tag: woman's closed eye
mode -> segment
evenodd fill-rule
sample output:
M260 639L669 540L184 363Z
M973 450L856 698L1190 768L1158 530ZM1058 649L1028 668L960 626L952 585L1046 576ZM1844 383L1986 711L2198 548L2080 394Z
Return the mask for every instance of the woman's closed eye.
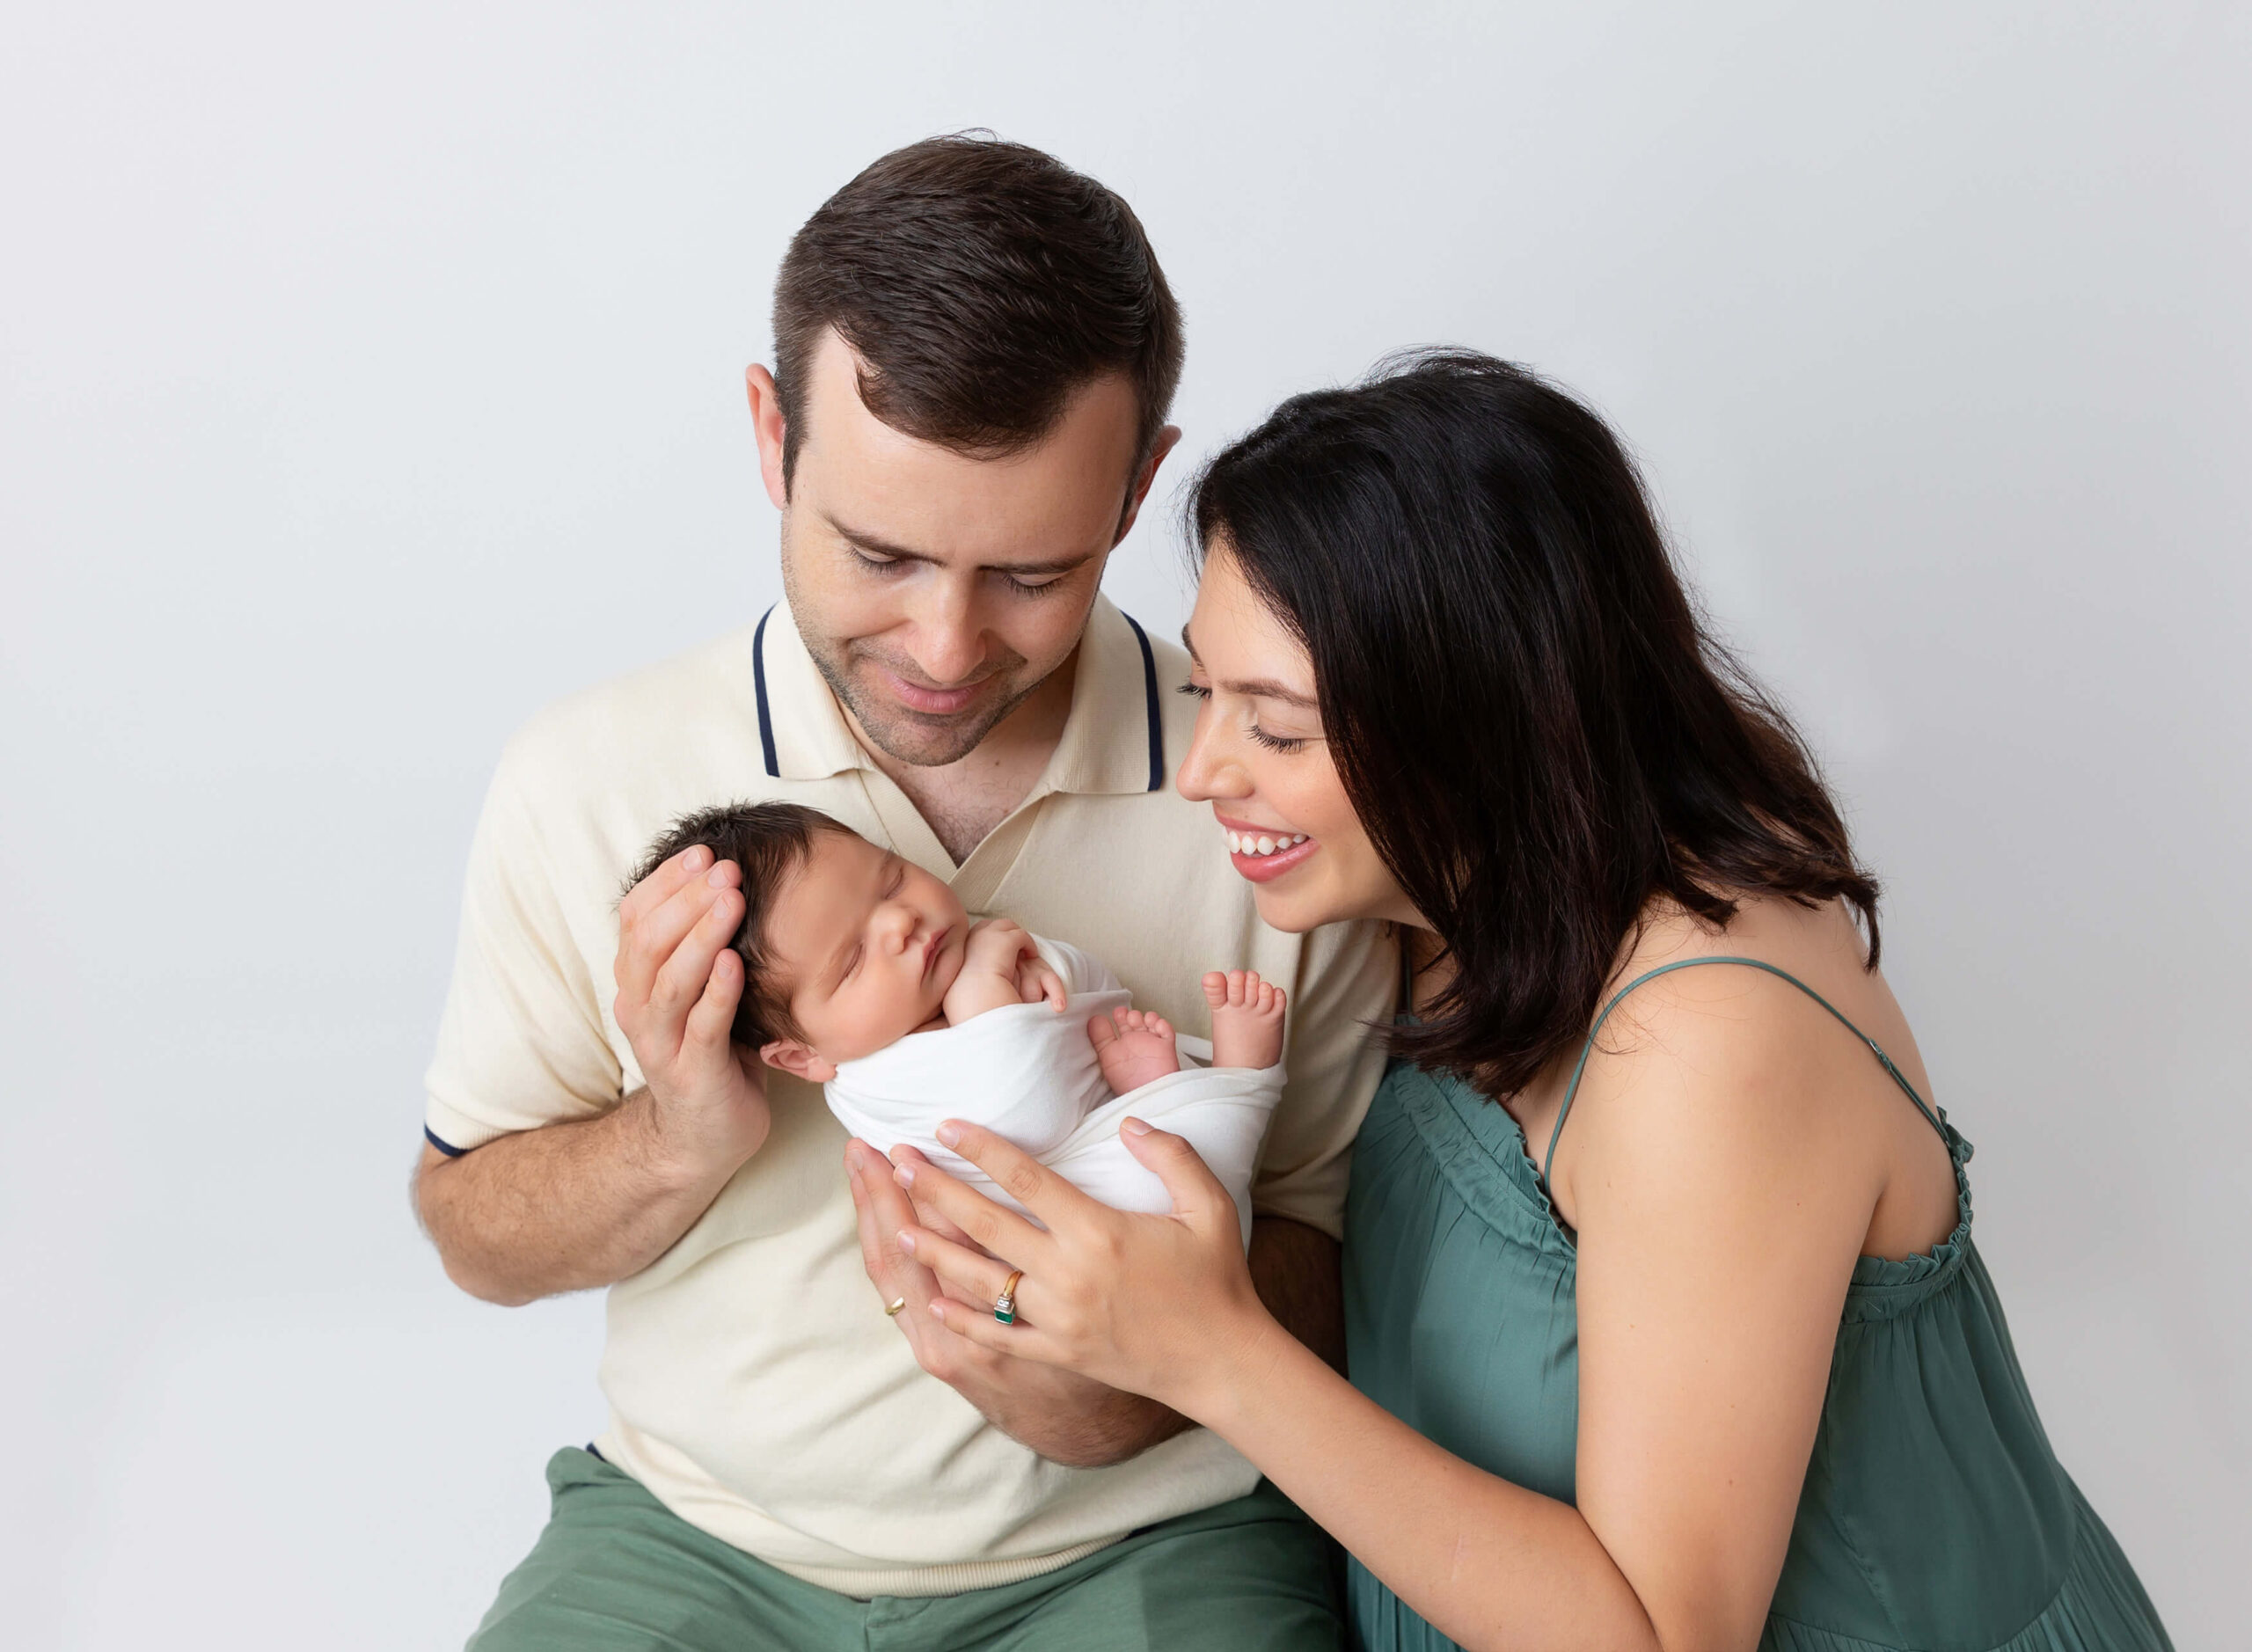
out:
M1247 726L1245 732L1251 740L1268 749L1284 754L1296 752L1308 743L1308 737L1274 735L1260 727L1255 721ZM1208 702L1212 695L1210 686L1191 681L1178 685L1176 692Z

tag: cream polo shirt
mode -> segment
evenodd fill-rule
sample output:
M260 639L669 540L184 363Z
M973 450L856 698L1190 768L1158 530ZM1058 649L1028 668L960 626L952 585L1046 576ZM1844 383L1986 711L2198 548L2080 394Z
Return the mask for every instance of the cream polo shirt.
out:
M611 1012L620 883L659 832L681 813L729 799L784 800L819 808L950 882L971 912L1002 914L1105 958L1141 1005L1208 1036L1202 973L1247 966L1290 988L1287 1087L1262 1147L1254 1207L1339 1234L1351 1144L1384 1064L1365 1028L1388 1020L1397 982L1396 951L1373 925L1335 925L1303 938L1262 926L1207 808L1183 800L1168 784L1193 725L1185 655L1099 597L1078 656L1071 709L1056 752L1026 800L958 867L910 802L859 747L782 605L747 630L551 706L510 741L494 778L471 851L456 967L428 1082L427 1135L442 1151L461 1153L504 1134L603 1114L642 1080ZM600 1379L613 1414L599 1449L685 1520L796 1576L855 1596L952 1593L1038 1575L1147 1524L1246 1494L1258 1479L1253 1466L1207 1429L1193 1429L1115 1466L1077 1470L1049 1463L992 1427L952 1388L923 1372L865 1277L842 1158L845 1137L816 1087L771 1072L771 1135L698 1222L649 1268L611 1287Z

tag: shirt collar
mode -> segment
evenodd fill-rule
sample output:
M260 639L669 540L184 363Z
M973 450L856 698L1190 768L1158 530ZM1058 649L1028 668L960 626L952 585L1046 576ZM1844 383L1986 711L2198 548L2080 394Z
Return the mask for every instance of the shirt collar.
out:
M1162 789L1167 776L1161 705L1154 653L1140 625L1098 594L1079 645L1071 707L1057 746L1033 793L1130 793ZM752 661L762 753L769 777L791 780L816 780L858 769L874 768L804 644L786 603L777 603L761 618L753 634Z

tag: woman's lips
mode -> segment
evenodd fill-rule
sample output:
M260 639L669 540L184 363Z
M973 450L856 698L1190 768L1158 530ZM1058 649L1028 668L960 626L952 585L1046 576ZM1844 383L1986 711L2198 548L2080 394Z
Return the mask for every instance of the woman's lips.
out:
M1227 836L1232 864L1248 881L1261 883L1280 876L1304 863L1320 847L1318 842L1302 834L1264 828L1217 817Z

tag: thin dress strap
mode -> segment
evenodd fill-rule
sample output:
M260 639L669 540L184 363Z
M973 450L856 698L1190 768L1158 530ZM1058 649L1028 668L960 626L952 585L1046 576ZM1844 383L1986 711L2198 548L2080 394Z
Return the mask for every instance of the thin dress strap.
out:
M1645 983L1676 970L1704 965L1733 964L1757 969L1782 979L1804 992L1867 1046L1882 1066L1946 1144L1949 1138L1945 1126L1882 1048L1813 989L1788 972L1759 960L1737 956L1711 956L1677 961L1649 970L1620 989L1605 1005L1592 1025L1574 1071L1549 1141L1541 1172L1542 1185L1548 1186L1554 1155L1599 1030L1621 1001Z

